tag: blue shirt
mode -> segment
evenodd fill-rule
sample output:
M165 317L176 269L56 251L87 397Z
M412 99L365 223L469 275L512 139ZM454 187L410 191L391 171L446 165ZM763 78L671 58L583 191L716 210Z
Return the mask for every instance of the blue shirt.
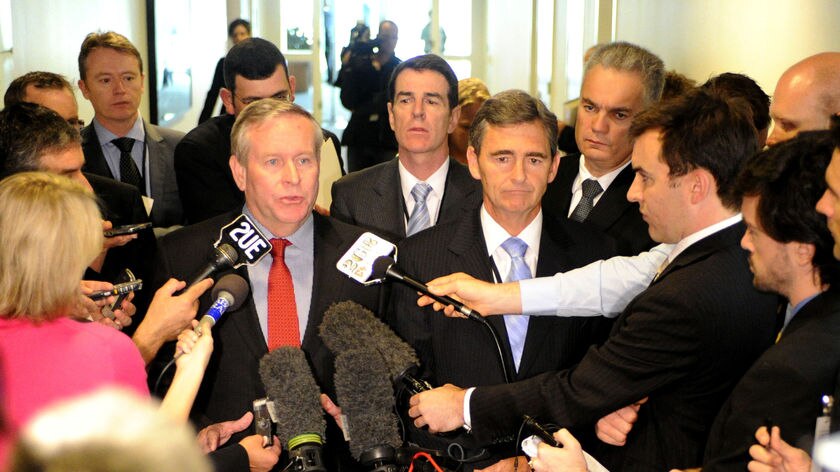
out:
M145 131L142 119L138 116L137 120L129 131L124 137L133 138L135 142L131 152L134 162L144 179L145 187L145 195L151 195L151 188L149 176L149 168L145 142ZM107 164L115 180L121 180L120 165L121 152L112 141L120 137L109 131L94 118L93 123L94 129L96 133L104 156Z

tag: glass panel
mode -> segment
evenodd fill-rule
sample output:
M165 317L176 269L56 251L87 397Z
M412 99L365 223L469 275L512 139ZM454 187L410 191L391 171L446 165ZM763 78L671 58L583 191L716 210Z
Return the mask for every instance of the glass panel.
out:
M537 30L537 96L546 104L550 106L551 102L551 91L550 87L552 78L553 66L553 33L554 27L553 22L554 4L554 0L539 0L537 3L537 20L536 24Z
M472 55L472 17L471 0L446 0L440 2L439 22L441 29L445 33L444 47L442 53L447 56L461 56L466 57ZM457 77L461 78L460 73ZM440 34L444 37L444 33Z
M313 11L309 2L291 2L287 1L282 3L281 8L281 17L285 32L286 50L290 52L299 51L311 51L314 39L313 22Z

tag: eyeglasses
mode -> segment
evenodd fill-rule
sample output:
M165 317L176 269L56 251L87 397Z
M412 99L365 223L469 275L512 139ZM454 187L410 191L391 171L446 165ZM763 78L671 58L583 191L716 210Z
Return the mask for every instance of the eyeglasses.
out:
M248 105L254 102L262 99L267 98L275 99L285 101L289 101L290 94L288 90L285 90L269 97L248 97L244 98L237 96L235 92L232 93L233 97L239 99L239 101L245 105Z
M83 120L76 118L72 118L67 120L68 123L72 126L79 131L80 131L84 128L85 124L84 120Z

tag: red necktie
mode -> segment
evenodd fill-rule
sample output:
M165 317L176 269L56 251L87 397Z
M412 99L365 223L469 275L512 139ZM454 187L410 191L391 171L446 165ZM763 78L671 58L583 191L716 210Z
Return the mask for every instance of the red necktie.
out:
M285 239L277 238L271 240L272 248L271 254L273 259L269 274L268 283L268 349L272 350L280 346L300 346L299 326L296 305L293 282L290 272L284 260L285 247L292 243Z

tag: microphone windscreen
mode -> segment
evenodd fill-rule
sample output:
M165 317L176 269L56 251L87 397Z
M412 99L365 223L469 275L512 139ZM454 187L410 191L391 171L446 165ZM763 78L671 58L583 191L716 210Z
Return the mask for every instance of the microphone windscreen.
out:
M236 274L227 274L218 281L213 287L211 291L211 296L212 300L217 300L221 291L226 291L234 298L228 310L236 310L244 303L250 291L250 287L244 278Z
M334 379L338 402L347 420L345 426L348 430L350 441L349 446L352 454L358 461L362 454L378 446L389 445L396 448L402 443L398 429L398 420L394 412L393 387L388 373L382 366L382 359L375 350L358 348L341 353L336 357Z
M410 345L404 341L388 326L379 319L369 310L355 302L345 301L333 304L325 313L323 321L319 328L320 335L326 346L336 355L358 347L360 339L364 341L368 347L378 352L388 371L392 379L404 372L407 367L418 364L418 360L414 351Z
M260 360L259 373L269 398L274 401L278 415L277 422L277 435L285 445L289 440L306 433L317 433L323 438L325 434L326 425L320 403L320 390L315 381L305 355L301 348L286 346L272 350Z
M372 272L371 279L382 279L386 278L386 274L387 270L395 264L395 260L393 258L386 256L379 256L374 262L372 266Z

